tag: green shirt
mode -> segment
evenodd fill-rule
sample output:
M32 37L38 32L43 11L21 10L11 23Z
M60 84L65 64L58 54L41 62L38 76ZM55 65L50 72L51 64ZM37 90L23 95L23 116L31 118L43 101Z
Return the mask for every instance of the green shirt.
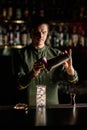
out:
M44 56L45 56L47 60L54 57L59 55L62 52L59 49L55 48L55 49L45 45L44 48L39 49L35 49L32 45L31 43L30 45L22 49L19 54L20 56L20 69L18 75L18 77L19 89L23 91L25 88L27 92L28 105L35 106L36 104L36 86L39 85L45 85L46 87L46 104L49 105L57 104L59 103L58 94L58 81L61 80L67 80L65 81L74 83L78 80L78 76L76 70L74 76L67 75L67 74L63 66L61 65L58 67L49 71L46 71L45 69L36 77L32 77L32 70L34 63Z

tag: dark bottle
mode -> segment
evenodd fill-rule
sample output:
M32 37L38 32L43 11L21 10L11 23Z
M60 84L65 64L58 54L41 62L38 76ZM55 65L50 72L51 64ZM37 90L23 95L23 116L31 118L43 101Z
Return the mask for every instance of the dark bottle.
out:
M7 43L8 41L8 45L14 45L14 32L13 25L11 24L8 25L8 30L7 35L8 39Z
M7 15L8 11L7 13L8 9L7 11L8 6L7 5L7 1L4 1L0 4L2 4L2 7L0 7L0 13L1 11L0 16L0 20L2 18L3 21L7 20Z
M28 0L24 0L23 7L23 12L22 10L23 16L23 20L29 24L30 27L31 21L31 15L30 8L30 4Z
M22 2L23 1L17 0L15 4L14 2L14 10L15 8L14 13L14 19L17 20L22 20Z
M20 26L18 25L17 24L14 30L14 45L20 45L21 43L20 38L21 40L20 35Z
M7 30L7 25L5 25L3 26L2 35L3 41L3 45L7 45L8 41Z
M0 27L0 46L3 45L3 36L2 32L3 28L1 24Z
M9 0L8 0L7 5L7 20L12 20L13 16L13 1Z
M55 57L48 60L47 61L46 57L42 57L41 60L45 65L45 66L49 72L51 70L54 68L55 68L59 66L69 59L69 55L66 53L64 54L60 54L60 55Z
M24 24L21 31L21 41L22 45L25 45L25 47L28 43L28 28L26 24Z

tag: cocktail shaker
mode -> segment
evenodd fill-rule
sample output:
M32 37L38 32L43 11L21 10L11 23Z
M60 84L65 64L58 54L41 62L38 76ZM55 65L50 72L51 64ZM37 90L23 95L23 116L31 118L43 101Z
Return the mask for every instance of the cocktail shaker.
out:
M41 63L42 61L44 63L47 70L49 71L53 69L54 68L58 67L59 66L69 59L69 54L67 53L63 54L60 54L60 55L47 60L46 57L42 57L41 59Z

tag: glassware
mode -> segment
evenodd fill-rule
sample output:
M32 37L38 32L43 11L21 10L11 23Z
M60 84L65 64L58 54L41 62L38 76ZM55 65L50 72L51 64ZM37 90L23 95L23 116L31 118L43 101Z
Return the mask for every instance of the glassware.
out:
M38 126L45 126L46 124L46 86L44 85L37 85L36 88L36 120L35 125Z

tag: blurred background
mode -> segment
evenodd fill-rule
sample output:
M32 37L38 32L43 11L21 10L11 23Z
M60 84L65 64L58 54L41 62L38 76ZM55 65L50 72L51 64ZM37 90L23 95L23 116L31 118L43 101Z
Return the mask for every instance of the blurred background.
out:
M87 1L83 0L21 0L0 0L0 105L5 105L18 103L18 98L19 94L17 88L17 81L16 77L17 73L17 63L14 62L14 58L18 59L18 52L24 47L30 44L32 40L30 36L30 31L32 20L32 18L36 16L37 15L47 18L48 21L50 26L49 34L47 39L46 44L51 46L55 48L56 47L62 50L67 50L72 47L73 56L72 54L74 68L77 70L79 77L79 81L76 85L78 89L74 92L76 92L76 102L79 103L83 103L87 102L87 75L86 77L87 71ZM67 91L60 90L60 103L70 103L70 94L71 90L67 90ZM65 83L66 87L68 86Z

